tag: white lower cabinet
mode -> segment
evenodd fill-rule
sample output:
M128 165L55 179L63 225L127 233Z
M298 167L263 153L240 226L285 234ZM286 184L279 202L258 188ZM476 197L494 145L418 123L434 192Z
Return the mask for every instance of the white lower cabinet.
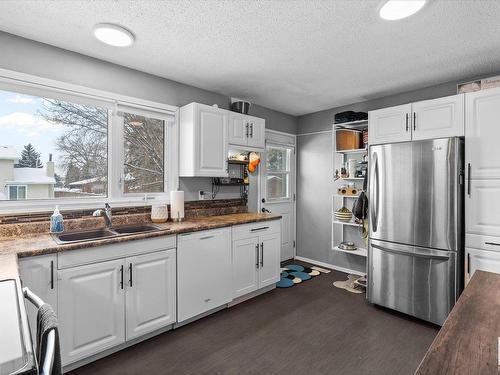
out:
M273 284L279 281L280 275L280 222L277 220L266 223L247 224L233 227L233 255L233 288L232 293L234 298L242 296L262 288Z
M232 255L233 259L233 298L239 297L258 289L259 281L259 269L260 265L258 259L259 259L260 247L259 236L233 241Z
M57 289L58 285L57 280L57 254L46 255L24 258L20 259L19 263L21 279L23 287L27 287L45 302L51 305L57 315ZM36 327L37 309L30 302L26 301L25 305L27 310L31 334L35 346L36 344Z
M174 249L126 258L127 271L126 302L126 339L129 340L140 336L173 323L176 321L176 253Z
M59 306L58 315L60 326L61 353L63 366L87 357L119 344L125 341L124 278L124 259L114 260L70 268L59 271L59 288L58 292Z
M231 233L230 228L223 228L180 235L178 237L178 244L177 259L178 269L177 273L178 287L177 301L178 309L178 322L182 322L208 311L228 303L232 300L231 291Z
M62 361L64 366L88 357L125 342L174 323L176 319L176 249L169 249L113 260L71 267L59 270L58 291L60 332L62 353Z
M481 250L479 249L466 248L466 273L465 282L467 283L473 275L476 270L486 271L500 274L500 251Z
M261 253L259 275L259 287L261 288L278 282L280 278L280 233L274 233L272 234L261 236Z

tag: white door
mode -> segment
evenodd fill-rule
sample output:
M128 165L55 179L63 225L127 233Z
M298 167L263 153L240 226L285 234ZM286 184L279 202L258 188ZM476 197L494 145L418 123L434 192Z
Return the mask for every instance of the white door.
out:
M126 258L125 264L127 268L126 289L126 339L129 340L176 322L176 250L172 249Z
M413 129L412 138L414 140L432 139L459 136L464 136L465 130L465 116L464 111L465 101L464 94L450 96L436 99L417 102L412 104L412 125Z
M233 241L232 253L233 263L232 271L233 275L232 283L233 287L233 298L236 298L252 292L258 288L258 269L259 271L258 257L260 249L259 241L259 237L250 238Z
M376 110L369 112L369 145L407 141L411 141L411 104L402 105Z
M54 254L23 258L20 260L19 264L21 279L23 287L27 287L45 302L51 305L57 316L57 256ZM33 343L36 347L37 309L29 301L25 303L28 315L31 334L33 339Z
M494 251L474 249L470 248L466 248L466 255L465 259L466 275L465 279L466 283L470 280L476 270L491 272L500 274L500 252Z
M465 154L466 162L470 167L470 176L473 179L490 178L500 178L500 157L498 157L498 151L500 135L500 88L496 88L466 94Z
M114 260L70 268L59 271L58 299L59 303L59 317L62 361L65 365L95 354L119 344L125 342L125 325L124 260Z
M231 284L232 278L231 247L231 232L229 228L225 228L182 235L178 236L177 266L178 292L177 296L178 316L178 321L181 322L232 301L232 288Z
M247 119L247 116L231 112L230 111L229 118L229 144L236 145L247 146L247 140L249 135L250 127L249 123Z
M249 123L248 146L258 148L265 148L265 120L260 118L253 117L247 116Z
M282 239L280 258L282 261L292 259L295 255L295 188L294 184L295 172L295 147L276 144L266 142L266 152L262 161L263 165L261 170L263 174L261 179L262 183L262 200L261 211L278 214L282 216L281 225L281 241Z
M227 158L228 136L228 112L221 109L209 106L197 104L198 111L197 132L197 150L194 151L198 153L198 176L219 177L227 176Z
M466 216L466 233L470 234L494 236L500 237L500 180L471 180L466 182L470 185L470 194L466 196Z
M259 270L259 288L261 288L278 282L280 278L280 234L277 233L260 236L260 248L261 252L259 257L260 261Z

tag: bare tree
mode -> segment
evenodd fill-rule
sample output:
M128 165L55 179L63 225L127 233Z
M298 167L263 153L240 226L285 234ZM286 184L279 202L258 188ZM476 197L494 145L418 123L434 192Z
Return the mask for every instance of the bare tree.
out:
M43 109L39 114L49 122L62 125L66 127L65 133L56 140L56 148L63 153L63 167L66 171L66 185L79 179L99 178L101 180L107 176L107 151L108 109L78 104L52 99L45 99ZM124 158L125 192L148 192L163 191L165 128L163 120L125 113L124 118Z

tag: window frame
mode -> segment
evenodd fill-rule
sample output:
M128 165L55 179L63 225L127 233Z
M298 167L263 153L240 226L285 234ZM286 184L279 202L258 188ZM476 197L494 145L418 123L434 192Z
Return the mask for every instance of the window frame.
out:
M265 178L264 185L264 196L267 203L281 203L288 202L292 201L292 175L291 166L293 154L293 150L292 146L288 146L270 142L266 142L266 146L265 150L266 154L266 161L264 166L265 170L264 177ZM274 176L281 175L286 177L286 187L287 197L275 198L269 198L268 195L267 182L267 178L269 175ZM284 150L287 152L286 169L282 170L268 170L267 167L268 148L272 148Z
M23 201L28 200L28 185L24 184L11 184L13 185L7 184L8 190L8 201ZM18 190L19 192L19 187L24 187L25 191L25 198L21 200L17 197L19 196ZM16 199L11 199L10 189L13 187L16 187Z
M12 201L8 200L0 201L0 214L26 212L52 211L57 204L63 210L77 209L86 209L100 207L106 202L115 207L136 206L146 205L147 201L160 199L168 204L171 190L175 190L179 187L178 166L178 147L177 143L179 122L179 107L114 93L39 77L0 68L0 89L33 96L46 97L73 102L79 104L92 105L108 109L107 169L108 167L107 197L19 200ZM148 193L146 200L144 194L121 194L118 188L119 178L116 168L117 161L121 162L119 138L120 132L117 125L119 109L125 108L137 112L147 113L153 117L161 116L166 119L165 124L165 143L164 162L167 173L164 174L164 193Z

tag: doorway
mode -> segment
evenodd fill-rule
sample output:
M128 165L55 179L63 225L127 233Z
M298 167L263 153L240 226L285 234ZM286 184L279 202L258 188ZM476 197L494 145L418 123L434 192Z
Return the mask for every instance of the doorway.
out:
M261 211L282 215L281 228L281 261L294 258L295 254L295 145L290 145L277 143L267 140L266 143L266 150L262 166L261 189L262 194L261 205Z

